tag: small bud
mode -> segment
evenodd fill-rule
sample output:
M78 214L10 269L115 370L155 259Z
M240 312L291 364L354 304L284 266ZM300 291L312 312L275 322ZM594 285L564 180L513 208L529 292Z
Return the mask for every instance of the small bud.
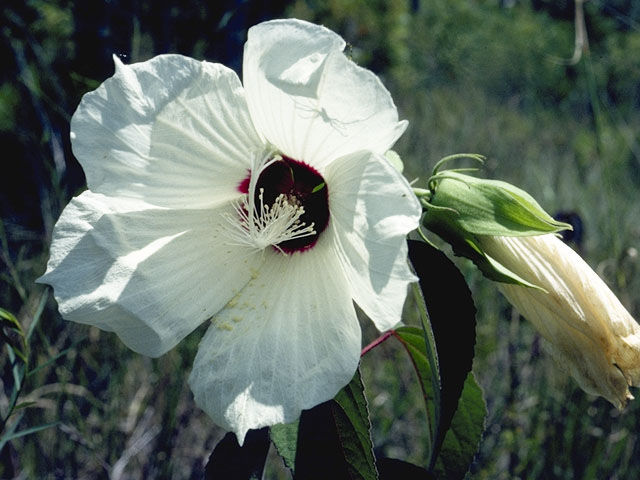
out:
M451 245L456 254L471 259L487 278L499 282L499 288L519 312L532 323L549 343L555 357L571 374L585 391L605 398L618 408L623 408L632 397L628 386L640 386L640 327L613 293L583 259L556 235L560 230L571 229L571 225L554 220L528 193L505 182L475 178L456 171L436 171L420 199L424 209L422 224Z
M432 206L453 210L458 213L451 220L468 232L478 235L526 236L544 233L553 233L566 229L571 229L570 225L553 219L528 193L506 182L478 178L452 171L445 171L434 176L431 180L433 195L430 201ZM433 215L438 210L427 210L425 217Z
M499 236L527 236L558 232L564 229L571 229L570 225L555 220L526 192L506 182L477 178L454 171L444 171L435 174L429 182L431 195L428 200L421 201L425 210L422 221L424 227L441 237L450 244L457 255L471 259L487 278L495 281L520 285L536 288L537 286L520 277L485 252L482 248L478 238L484 235Z

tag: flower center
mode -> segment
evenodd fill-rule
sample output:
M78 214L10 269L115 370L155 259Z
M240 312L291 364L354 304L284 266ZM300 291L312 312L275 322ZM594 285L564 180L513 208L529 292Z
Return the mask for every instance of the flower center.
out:
M236 216L225 215L226 219L234 228L229 232L235 243L250 246L260 250L272 246L281 252L289 254L299 251L305 251L314 246L320 234L324 231L329 222L328 189L322 176L313 168L303 162L279 155L268 155L255 165L249 177L242 181L238 188L245 196L235 206Z

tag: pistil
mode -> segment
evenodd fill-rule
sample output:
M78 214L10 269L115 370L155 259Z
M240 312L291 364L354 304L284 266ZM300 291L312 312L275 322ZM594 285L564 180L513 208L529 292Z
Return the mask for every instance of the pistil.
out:
M326 227L329 217L327 188L322 176L314 169L301 162L269 152L255 161L250 177L240 184L248 187L246 193L233 204L233 213L226 213L222 215L228 223L227 233L231 244L247 246L261 251L270 245L280 252L288 254L309 249L314 245L319 235Z

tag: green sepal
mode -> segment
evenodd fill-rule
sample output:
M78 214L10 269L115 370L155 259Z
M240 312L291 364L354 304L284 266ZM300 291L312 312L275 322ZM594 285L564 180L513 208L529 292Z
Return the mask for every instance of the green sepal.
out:
M450 244L455 254L469 259L478 267L485 277L497 282L515 284L537 289L541 288L526 281L491 257L482 250L479 239L483 236L531 236L545 234L553 234L563 230L573 228L568 224L557 221L546 212L530 194L506 182L478 178L464 174L459 171L446 170L434 174L429 181L429 188L421 199L424 210L422 225Z
M572 227L568 224L555 220L526 192L508 183L496 180L482 179L449 170L437 174L431 178L429 184L432 195L429 201L431 208L426 208L426 217L437 213L440 208L448 209L447 221L454 223L465 232L477 235L506 236L527 236L558 232Z
M452 218L455 214L445 209L439 208L431 208L423 215L422 222L423 226L440 237L450 245L456 255L470 260L475 264L485 277L493 281L524 286L530 288L541 289L540 287L525 280L485 253L480 246L477 236L465 230Z

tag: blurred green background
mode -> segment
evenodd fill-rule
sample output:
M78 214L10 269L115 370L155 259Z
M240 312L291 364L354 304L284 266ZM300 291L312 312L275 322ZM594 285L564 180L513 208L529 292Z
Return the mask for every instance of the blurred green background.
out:
M128 351L113 334L62 321L47 289L32 282L44 272L53 225L69 199L84 189L84 176L69 147L69 120L82 95L113 74L112 54L129 64L162 53L175 52L228 65L241 74L242 48L248 27L265 19L294 16L323 24L345 37L352 60L376 72L391 92L402 116L411 126L395 147L405 161L407 178L425 180L437 159L458 152L480 153L489 157L483 175L508 181L529 191L548 211L581 219L582 230L572 243L607 282L637 319L640 311L640 0L589 0L584 6L589 49L573 62L575 39L575 4L568 0L309 0L305 1L65 0L4 0L0 7L0 139L3 167L0 176L0 306L15 314L25 329L39 317L30 345L32 366L44 366L28 377L20 400L27 403L18 431L57 421L57 426L12 440L0 452L0 478L199 478L213 446L223 435L194 404L186 380L202 328L165 356L152 360ZM538 335L467 262L458 261L470 284L478 309L478 337L474 370L485 392L489 413L484 439L469 479L640 479L640 402L619 413L604 400L588 396L552 361ZM425 428L420 395L410 365L400 347L391 340L365 357L362 367L370 405L374 443L381 454L423 463ZM4 416L14 384L6 348L0 354L0 413ZM279 459L273 454L265 478L287 478ZM367 342L377 334L369 324L363 322Z

